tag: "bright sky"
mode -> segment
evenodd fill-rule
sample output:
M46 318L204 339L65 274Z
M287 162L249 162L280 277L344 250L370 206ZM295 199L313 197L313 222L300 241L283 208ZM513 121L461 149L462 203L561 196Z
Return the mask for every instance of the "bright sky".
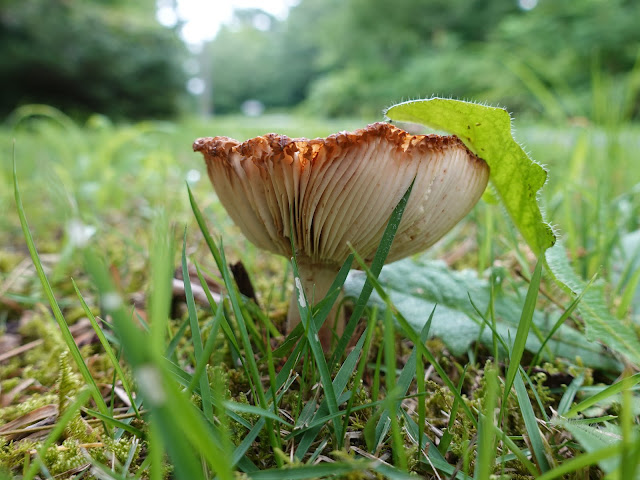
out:
M285 18L289 7L296 4L298 0L176 0L177 6L175 10L173 0L157 0L157 17L160 23L166 26L174 26L179 19L185 22L182 32L183 39L189 44L196 47L209 40L214 38L221 25L231 20L233 9L244 8L259 8L274 15L278 18Z

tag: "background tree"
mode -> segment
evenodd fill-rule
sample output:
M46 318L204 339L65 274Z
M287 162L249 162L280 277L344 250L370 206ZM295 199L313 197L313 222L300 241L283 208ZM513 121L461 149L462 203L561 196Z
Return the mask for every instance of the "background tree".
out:
M172 115L177 111L184 89L184 76L182 65L185 50L175 31L162 27L155 21L155 1L127 2L119 0L103 0L99 2L70 2L58 0L5 0L0 9L0 113L6 114L22 103L34 102L51 104L68 112L83 115L92 112L98 112L118 118L137 118Z
M258 9L237 10L230 25L223 26L210 47L214 65L212 75L216 113L236 112L244 101L252 99L259 100L268 107L289 107L297 104L305 99L307 86L315 76L316 70L312 59L319 47L305 34L305 22L295 22L300 12L294 10L286 22L280 21L273 16Z
M640 85L639 69L634 70L640 47L640 31L634 23L640 16L640 3L629 0L566 2L542 0L520 7L516 0L471 1L465 0L400 0L396 2L377 0L300 0L283 23L274 21L271 28L258 34L249 21L243 28L223 29L215 40L217 55L217 102L224 102L224 111L235 111L245 98L258 98L269 106L292 106L304 99L301 105L314 113L334 116L360 114L379 116L381 108L403 99L436 95L473 99L506 105L511 109L553 119L582 115L602 122L604 117L639 114L635 99ZM248 64L241 68L233 63L245 63L246 55L251 55L254 71ZM605 98L594 98L594 91L605 92ZM594 88L594 82L606 83L607 88ZM618 109L611 109L611 98L615 98ZM232 74L233 69L245 68L242 74Z

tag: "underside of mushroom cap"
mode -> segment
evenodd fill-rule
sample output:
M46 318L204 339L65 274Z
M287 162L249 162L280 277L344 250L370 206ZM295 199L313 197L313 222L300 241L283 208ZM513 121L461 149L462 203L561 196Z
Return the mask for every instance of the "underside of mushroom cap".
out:
M347 241L368 261L372 260L392 211L415 178L413 190L387 260L393 261L421 251L434 244L471 210L486 188L490 170L485 161L471 153L456 136L412 135L388 123L376 123L351 133L343 132L319 139L292 139L278 134L267 134L241 143L228 137L200 138L194 144L194 150L203 152L209 175L220 201L248 239L258 247L286 256L291 256L291 231L297 257L312 264L342 264L350 252Z

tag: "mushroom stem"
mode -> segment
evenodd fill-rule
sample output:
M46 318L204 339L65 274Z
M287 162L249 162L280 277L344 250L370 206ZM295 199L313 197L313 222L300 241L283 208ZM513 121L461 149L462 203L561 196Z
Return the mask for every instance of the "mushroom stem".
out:
M300 277L295 279L296 285L302 286L308 303L313 305L325 298L339 270L339 266L328 264L316 264L299 261L298 266ZM343 334L345 320L343 311L338 311L342 296L341 292L328 317L318 333L320 341L325 352L329 350L334 332L339 336ZM286 329L289 334L301 321L299 309L299 303L304 300L294 291L290 303L288 312Z

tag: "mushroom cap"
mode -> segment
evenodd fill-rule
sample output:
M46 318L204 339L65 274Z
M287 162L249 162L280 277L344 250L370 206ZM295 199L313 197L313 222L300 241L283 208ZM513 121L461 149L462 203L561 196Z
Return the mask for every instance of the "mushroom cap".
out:
M473 154L456 136L412 135L388 123L376 123L354 132L341 132L325 138L309 139L291 139L284 135L268 134L242 142L226 137L201 138L195 141L193 149L204 154L210 179L223 206L248 239L258 247L287 257L291 256L291 231L298 261L314 264L342 264L350 252L348 241L367 262L372 260L393 210L415 177L413 189L387 259L391 262L426 249L435 243L469 212L485 190L489 176L489 168L485 161Z

